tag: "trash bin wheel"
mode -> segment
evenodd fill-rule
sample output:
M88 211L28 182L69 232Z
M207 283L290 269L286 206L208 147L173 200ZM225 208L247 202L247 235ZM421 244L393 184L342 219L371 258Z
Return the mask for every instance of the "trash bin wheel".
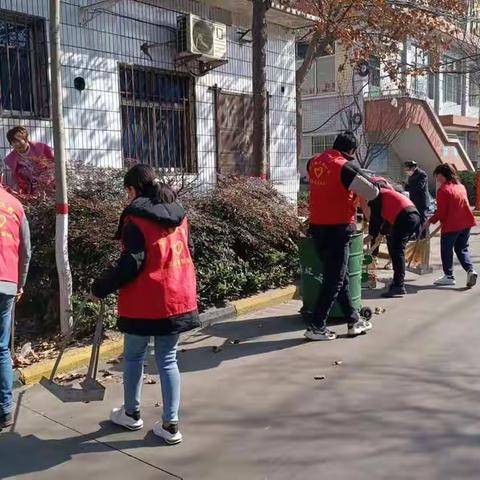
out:
M360 316L367 320L369 320L372 318L373 314L372 309L369 307L363 307L360 311Z

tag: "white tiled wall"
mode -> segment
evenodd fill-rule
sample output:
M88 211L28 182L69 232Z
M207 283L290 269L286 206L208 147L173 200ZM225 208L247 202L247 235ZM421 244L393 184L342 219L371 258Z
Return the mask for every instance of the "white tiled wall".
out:
M176 27L177 16L187 10L207 18L211 17L209 7L194 0L158 0L155 6L128 0L119 1L112 14L101 14L84 27L79 26L80 7L91 2L86 0L64 0L62 4L62 24L64 113L67 136L66 142L68 159L93 166L117 167L122 166L120 102L118 83L118 63L134 64L174 70L175 47L166 45L152 50L153 62L140 52L140 47L144 42L163 43L173 38L173 32L160 26ZM276 26L270 26L267 51L267 86L270 96L270 123L271 139L270 152L271 178L281 191L292 199L296 198L298 187L296 168L295 111L295 46L293 33ZM240 93L251 93L251 45L239 43L238 26L228 27L228 63L195 81L198 158L200 180L207 184L215 182L215 139L213 93L208 88L215 85L225 90ZM9 119L0 117L0 159L10 151L5 138L6 131L14 125L23 124L30 130L32 139L53 143L50 121ZM48 0L0 0L0 8L48 18ZM80 75L86 79L86 90L80 93L73 88L73 79ZM248 26L244 19L233 17L236 25Z

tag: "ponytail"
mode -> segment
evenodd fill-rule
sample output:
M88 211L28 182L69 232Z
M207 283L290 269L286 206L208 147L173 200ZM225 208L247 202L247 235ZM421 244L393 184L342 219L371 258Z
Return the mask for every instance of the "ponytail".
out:
M165 203L172 203L176 201L177 195L171 187L165 183L160 181L156 176L155 170L151 166L144 164L137 164L127 172L124 178L124 188L133 187L136 191L138 196L150 198L154 204Z

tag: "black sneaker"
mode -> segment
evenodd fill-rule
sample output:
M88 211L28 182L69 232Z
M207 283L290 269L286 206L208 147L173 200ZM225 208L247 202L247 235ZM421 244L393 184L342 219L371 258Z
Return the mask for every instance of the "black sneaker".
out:
M0 430L10 427L14 423L13 421L13 417L12 413L9 413L5 414L0 414Z
M396 286L392 285L387 291L380 295L384 298L399 298L404 296L407 294L406 290L404 286Z

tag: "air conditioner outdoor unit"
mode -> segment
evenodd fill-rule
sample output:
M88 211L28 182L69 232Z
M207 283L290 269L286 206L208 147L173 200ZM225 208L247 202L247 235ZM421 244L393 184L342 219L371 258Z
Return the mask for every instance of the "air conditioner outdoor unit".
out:
M226 29L226 25L206 20L192 14L188 14L177 18L178 34L178 44L179 56L184 57L190 55L200 55L202 60L220 60L225 58L227 46Z

